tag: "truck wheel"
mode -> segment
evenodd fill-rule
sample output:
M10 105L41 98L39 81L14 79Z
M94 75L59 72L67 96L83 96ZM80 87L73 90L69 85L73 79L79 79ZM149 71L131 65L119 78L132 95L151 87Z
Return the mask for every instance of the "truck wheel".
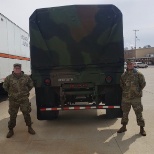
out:
M59 115L59 111L43 111L43 112L38 109L37 110L37 119L40 120L52 120L57 119Z
M123 113L122 114L122 110L120 109L106 109L106 114L107 118L111 119L116 118L121 118Z

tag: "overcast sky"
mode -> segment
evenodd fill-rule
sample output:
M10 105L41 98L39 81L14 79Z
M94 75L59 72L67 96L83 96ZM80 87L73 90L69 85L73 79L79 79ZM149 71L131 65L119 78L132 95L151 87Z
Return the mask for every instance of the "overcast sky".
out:
M129 48L135 45L135 32L132 30L140 30L136 32L137 36L136 45L138 49L138 47L142 47L146 45L150 45L154 48L154 0L0 0L0 13L1 13L19 26L26 31L29 32L29 18L32 13L38 8L43 8L62 5L83 4L113 4L118 7L121 11L123 15L123 21L124 41L124 45Z

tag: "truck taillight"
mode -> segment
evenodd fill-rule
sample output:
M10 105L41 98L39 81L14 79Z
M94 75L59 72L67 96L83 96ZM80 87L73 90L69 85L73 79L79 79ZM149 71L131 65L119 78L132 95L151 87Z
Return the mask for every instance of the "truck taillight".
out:
M105 79L106 83L111 83L112 81L112 77L111 76L107 76Z
M44 82L46 86L50 86L51 84L51 80L48 78L44 80Z

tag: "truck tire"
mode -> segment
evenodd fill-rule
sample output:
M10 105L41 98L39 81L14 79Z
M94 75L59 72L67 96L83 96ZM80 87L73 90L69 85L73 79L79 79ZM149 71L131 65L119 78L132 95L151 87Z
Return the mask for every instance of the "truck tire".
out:
M59 115L59 111L40 111L37 107L37 119L40 120L52 120L57 119Z
M106 114L107 118L111 119L116 118L121 118L123 113L122 114L122 110L120 109L106 109Z

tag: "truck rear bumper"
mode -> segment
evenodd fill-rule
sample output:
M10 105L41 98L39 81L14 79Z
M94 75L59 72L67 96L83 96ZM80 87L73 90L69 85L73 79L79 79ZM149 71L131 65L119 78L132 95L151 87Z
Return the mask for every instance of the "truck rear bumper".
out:
M62 107L47 108L40 108L40 111L49 111L64 110L80 110L95 109L111 109L120 108L120 106L107 106L103 105L93 106L87 106L89 105L84 106L80 106L74 105L76 106L66 106L62 108Z

